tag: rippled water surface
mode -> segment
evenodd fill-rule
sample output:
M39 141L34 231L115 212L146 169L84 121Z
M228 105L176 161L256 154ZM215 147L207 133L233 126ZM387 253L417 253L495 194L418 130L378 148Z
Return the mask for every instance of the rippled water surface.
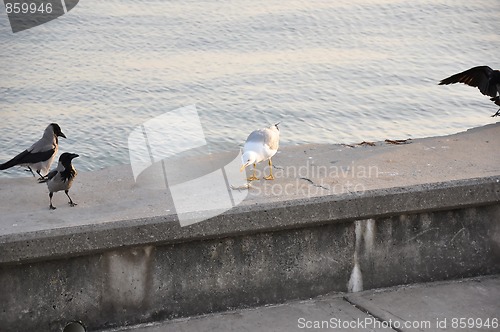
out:
M75 163L82 170L92 170L129 162L127 138L133 128L154 117L183 106L196 104L207 140L215 151L218 146L241 145L250 131L282 120L282 145L306 143L350 143L363 141L444 135L495 122L490 116L498 109L476 89L465 86L437 86L438 80L478 64L500 69L500 0L449 0L409 1L405 0L279 1L275 0L257 1L109 1L83 0L69 13L47 24L14 34L10 30L4 8L0 9L0 161L4 161L26 148L39 137L48 123L58 122L69 139L61 141L61 151L71 151L82 155ZM3 171L0 176L19 176L24 174L18 170Z

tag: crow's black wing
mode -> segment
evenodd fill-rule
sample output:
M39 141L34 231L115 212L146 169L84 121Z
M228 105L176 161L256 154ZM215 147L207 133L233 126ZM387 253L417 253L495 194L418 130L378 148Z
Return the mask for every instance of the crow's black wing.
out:
M0 170L4 170L14 166L23 163L19 161L22 160L29 154L28 150L25 150L10 160L2 164L0 164Z
M54 177L59 172L56 170L52 170L54 171L49 172L46 176L39 180L39 183L44 183L48 181Z
M55 148L47 151L42 152L32 153L27 150L24 151L19 154L6 163L0 164L0 171L17 165L26 164L31 164L48 160L55 152Z
M474 87L478 87L480 91L483 95L487 95L491 97L495 97L497 92L496 86L490 82L494 74L494 70L487 66L478 66L457 74L451 76L442 80L438 85L444 85L456 83L463 83Z

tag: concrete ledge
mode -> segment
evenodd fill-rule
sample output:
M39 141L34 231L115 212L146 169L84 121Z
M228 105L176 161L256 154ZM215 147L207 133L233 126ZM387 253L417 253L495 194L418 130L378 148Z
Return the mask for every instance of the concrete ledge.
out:
M155 244L111 250L88 255L20 264L0 266L0 302L5 304L0 316L0 324L8 330L30 330L61 331L69 321L81 321L89 331L229 310L308 298L333 292L356 291L396 285L500 273L500 206L497 204L453 210L401 215L383 218L324 224L269 232L248 233L244 235L169 244Z
M276 231L284 229L309 227L323 223L331 223L362 219L377 218L410 213L457 209L461 208L494 204L498 202L500 195L500 176L385 189L372 190L362 193L356 193L299 199L248 206L237 207L221 215L188 227L180 227L174 215L111 222L53 229L0 236L0 263L15 263L74 256L123 247L152 244L163 244L185 242L204 239L221 238L249 233Z
M133 181L129 165L79 175L72 197L79 205L73 209L63 205L65 201L55 197L56 211L48 211L45 187L37 184L30 178L0 180L0 208L3 214L0 220L0 302L6 304L0 314L0 326L9 330L34 330L61 331L68 321L82 321L89 331L138 323L162 320L307 298L332 292L350 292L402 284L500 273L500 165L495 141L500 137L500 125L496 124L455 135L417 140L399 147L378 142L374 147L318 146L301 146L285 148L275 159L277 178L275 182L257 181L243 203L221 215L187 227L179 227L168 188L151 190ZM365 169L376 166L376 173L371 176L353 169ZM283 194L274 194L272 185L291 189ZM190 159L184 165L209 162L204 159ZM203 199L206 193L193 193L193 201ZM317 171L322 169L337 171L337 176ZM305 169L307 174L292 172L291 167ZM232 159L226 155L219 160Z

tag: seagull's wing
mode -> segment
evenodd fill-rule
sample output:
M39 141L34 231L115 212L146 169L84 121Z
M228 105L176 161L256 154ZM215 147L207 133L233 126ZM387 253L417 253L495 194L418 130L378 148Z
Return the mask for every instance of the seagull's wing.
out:
M490 79L492 78L494 71L490 67L486 66L478 66L457 74L451 76L442 80L438 85L444 85L456 83L462 83L466 84L470 86L477 87L483 95L487 95L491 97L495 97L497 92L497 88L494 84L490 84Z
M270 128L266 128L253 131L248 137L246 141L245 145L249 144L250 145L258 144L267 145L272 150L277 150L279 146L279 131L276 129L275 131L272 127Z
M259 129L252 132L251 132L246 141L248 144L248 142L257 143L262 143L262 145L265 141L265 133L263 129Z
M266 144L273 150L277 150L279 146L279 131L275 130L271 128L267 128L263 130L265 134L264 133L265 139L265 144Z

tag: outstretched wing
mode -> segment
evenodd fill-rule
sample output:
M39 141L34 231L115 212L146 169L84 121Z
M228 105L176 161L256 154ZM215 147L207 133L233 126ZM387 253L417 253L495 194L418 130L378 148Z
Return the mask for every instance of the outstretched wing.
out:
M442 80L438 85L444 85L456 83L462 83L466 84L470 86L477 87L483 95L487 95L491 97L495 97L497 92L496 84L490 84L490 80L492 79L494 71L490 67L486 66L478 66L457 74L451 76Z

